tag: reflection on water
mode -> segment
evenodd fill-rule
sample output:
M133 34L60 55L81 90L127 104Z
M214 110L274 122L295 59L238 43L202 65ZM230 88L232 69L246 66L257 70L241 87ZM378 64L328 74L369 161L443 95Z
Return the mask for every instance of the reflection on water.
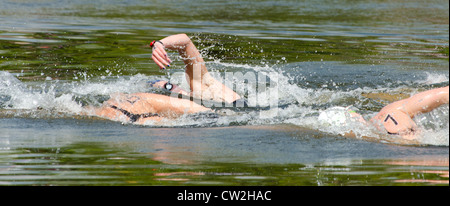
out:
M386 162L386 164L391 165L396 165L413 166L411 167L417 166L417 168L410 171L417 173L418 178L412 177L409 179L399 179L394 182L401 183L420 183L443 184L449 184L449 171L440 171L439 168L449 167L449 162L448 158L441 158L443 159L435 158L430 159L420 160L399 160L390 162ZM430 174L430 178L421 178L419 177L425 177L425 174ZM437 176L444 178L443 180L437 178ZM422 167L429 168L429 170L420 168ZM432 169L435 166L436 170ZM447 178L447 180L444 179Z
M406 159L362 160L355 159L344 161L329 162L310 164L263 164L219 163L209 162L201 164L168 164L155 160L159 153L138 154L122 151L100 143L78 143L67 147L42 149L32 148L18 148L14 150L1 152L0 167L0 185L265 185L269 186L286 185L338 186L347 185L448 185L448 157L424 157L419 161Z

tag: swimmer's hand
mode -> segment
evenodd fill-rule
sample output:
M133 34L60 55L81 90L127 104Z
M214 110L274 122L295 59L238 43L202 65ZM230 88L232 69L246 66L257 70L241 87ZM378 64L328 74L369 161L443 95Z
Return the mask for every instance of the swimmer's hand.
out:
M166 69L166 67L170 67L170 65L172 62L168 56L166 50L165 52L165 47L161 41L155 41L151 43L152 51L152 58L155 63L161 68L159 69Z

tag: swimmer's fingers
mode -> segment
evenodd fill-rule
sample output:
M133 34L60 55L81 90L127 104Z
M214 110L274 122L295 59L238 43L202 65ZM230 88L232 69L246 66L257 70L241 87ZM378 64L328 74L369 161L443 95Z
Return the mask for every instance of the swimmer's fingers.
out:
M165 67L154 54L153 56L152 54L152 58L155 63L161 68L159 69L165 69Z
M163 59L170 63L172 62L168 56L164 46L161 44L156 44L155 49L157 53L158 51L158 55L159 53L162 58L163 56Z
M157 59L158 62L164 65L163 67L160 66L161 69L165 68L165 66L166 66L170 67L170 63L172 62L168 56L163 45L158 43L153 47L153 51L152 56L156 57L153 59Z
M157 49L154 49L152 54L152 58L155 62L160 68L161 69L165 69L166 67L170 67L170 63L168 62L167 58L163 58L165 57L163 56L168 54L163 54L162 52Z

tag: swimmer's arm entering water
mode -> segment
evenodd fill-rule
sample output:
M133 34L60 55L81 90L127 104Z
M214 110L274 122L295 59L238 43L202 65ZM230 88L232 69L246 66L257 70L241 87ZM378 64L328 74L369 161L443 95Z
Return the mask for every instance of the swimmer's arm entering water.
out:
M402 136L403 139L408 139L412 140L417 138L418 128L412 118L416 115L422 113L427 113L440 106L449 103L449 86L446 87L434 89L416 94L409 98L392 103L386 106L376 115L369 121L380 130L385 129L388 133Z
M417 137L420 133L420 130L412 118L417 114L429 112L444 104L449 104L449 87L439 88L419 93L408 98L394 102L386 106L377 113L369 122L365 122L362 116L351 110L347 110L353 118L357 119L365 125L369 126L371 124L380 130L392 135L397 135L402 138L383 138L384 141L403 144L419 144ZM343 136L354 138L358 136L352 131ZM361 137L365 139L379 141L381 137Z
M241 98L237 93L212 77L209 73L205 65L205 63L200 53L189 37L185 34L177 34L161 39L160 42L155 42L153 48L152 58L158 66L162 69L171 62L165 50L166 48L172 50L178 51L181 56L182 57L186 67L186 74L191 90L191 96L200 99L211 100L219 102L224 102L231 103Z

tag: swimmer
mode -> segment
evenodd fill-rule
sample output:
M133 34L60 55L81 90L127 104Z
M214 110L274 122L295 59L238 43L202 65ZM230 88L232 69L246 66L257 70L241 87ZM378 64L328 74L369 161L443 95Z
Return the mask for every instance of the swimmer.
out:
M215 79L209 74L204 61L200 53L189 37L185 34L178 34L169 36L160 40L151 42L150 46L152 49L152 60L162 69L169 68L172 61L167 54L166 49L176 51L179 53L185 65L185 72L191 91L187 92L176 86L164 81L152 81L151 86L163 88L185 95L202 100L223 102L234 105L242 105L241 102L245 102L238 94ZM148 93L136 93L132 94L113 94L109 100L103 103L102 107L98 108L88 107L86 114L93 114L97 116L117 121L126 121L134 123L142 124L149 120L155 121L159 121L165 118L174 118L186 114L192 114L204 112L212 112L212 110L187 99L182 99L158 94Z
M384 107L372 118L367 123L361 115L348 108L340 107L332 108L324 112L319 115L319 121L327 123L330 125L345 125L347 114L353 120L359 121L365 125L372 125L380 131L387 134L399 136L406 142L414 142L417 138L421 131L413 120L414 116L423 113L427 113L440 106L449 103L449 86L430 90L416 94L408 98L394 102ZM356 135L352 132L346 135L347 136L352 137Z
M449 86L430 90L416 94L408 98L394 102L381 109L379 113L369 120L378 129L392 135L398 135L407 140L414 140L420 132L416 124L413 120L413 117L422 113L428 113L442 105L449 103Z
M150 45L153 49L152 56L153 61L162 69L168 68L172 62L165 49L178 51L184 62L186 75L190 88L190 92L185 91L175 85L168 84L168 82L158 81L152 82L152 86L164 88L173 92L191 96L198 99L229 103L236 105L240 102L244 101L238 94L215 79L209 74L204 61L199 52L189 37L185 34L177 34L162 39L158 41L153 41ZM99 108L92 108L87 114L92 114L109 119L119 121L128 121L134 123L142 124L149 120L159 121L165 118L175 118L184 114L207 113L212 113L212 110L187 99L181 99L158 94L146 93L136 93L134 94L115 94ZM404 140L413 140L417 138L417 134L420 132L412 118L419 113L426 113L440 106L440 105L449 103L449 86L441 88L435 89L417 94L409 98L394 102L386 106L375 116L367 123L360 115L353 111L349 111L351 116L366 124L372 124L381 131L388 134L401 136Z

